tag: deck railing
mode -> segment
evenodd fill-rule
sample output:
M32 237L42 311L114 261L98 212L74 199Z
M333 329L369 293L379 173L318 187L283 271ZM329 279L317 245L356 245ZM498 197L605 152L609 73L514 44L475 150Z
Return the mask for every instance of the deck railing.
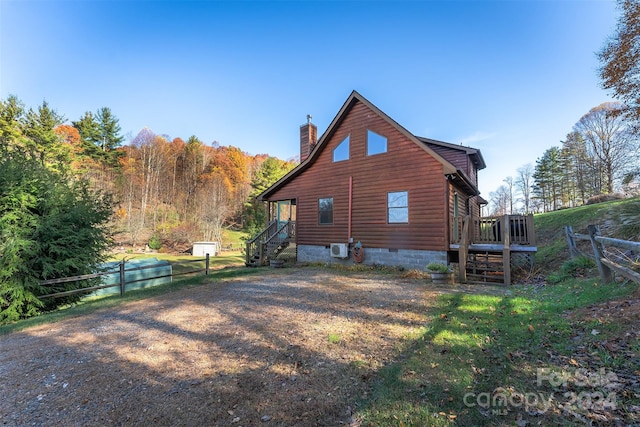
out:
M277 221L274 220L270 222L266 228L251 240L247 241L246 245L245 260L248 266L251 262L251 258L255 255L259 254L262 259L262 253L264 250L264 242L270 237L275 234L275 232L277 229Z
M290 241L292 238L295 239L296 231L296 221L287 221L283 223L274 220L270 222L268 226L262 232L246 243L246 265L253 265L256 263L259 265L265 264L271 254L286 241Z
M508 215L491 217L475 218L471 221L468 231L469 235L466 240L471 244L491 244L504 245L506 232L508 232L509 241L511 245L528 245L535 246L536 242L533 218L533 214L527 215ZM464 227L464 222L470 217L464 217L459 216L452 217L450 222L451 226L450 235L452 244L459 244L464 240L462 235Z

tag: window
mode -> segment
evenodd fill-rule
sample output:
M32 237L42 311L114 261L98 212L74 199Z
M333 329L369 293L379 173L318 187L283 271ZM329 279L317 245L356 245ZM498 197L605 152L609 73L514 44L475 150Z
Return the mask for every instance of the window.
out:
M367 155L373 155L387 152L387 138L372 131L368 129L367 134Z
M408 191L401 191L399 192L389 192L388 195L387 206L388 204L388 223L408 223L409 216L408 215Z
M348 135L333 151L333 162L337 162L349 159L349 150L350 136Z
M319 219L319 224L333 224L333 198L320 198L318 207Z

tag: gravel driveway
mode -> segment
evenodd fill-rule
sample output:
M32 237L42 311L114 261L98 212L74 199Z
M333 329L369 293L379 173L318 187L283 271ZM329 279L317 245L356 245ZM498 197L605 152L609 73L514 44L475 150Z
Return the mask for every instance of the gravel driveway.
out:
M322 426L357 425L357 401L367 395L377 371L398 356L407 337L428 322L427 311L439 291L421 280L399 279L396 275L343 273L311 268L266 270L261 276L208 283L143 300L127 303L0 337L0 424L14 426L192 425L225 426Z

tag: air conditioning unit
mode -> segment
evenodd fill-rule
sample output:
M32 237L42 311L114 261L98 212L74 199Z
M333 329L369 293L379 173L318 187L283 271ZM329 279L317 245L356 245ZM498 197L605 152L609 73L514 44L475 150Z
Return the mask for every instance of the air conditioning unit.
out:
M332 243L330 246L331 253L331 257L338 258L347 258L348 256L348 244L344 243Z

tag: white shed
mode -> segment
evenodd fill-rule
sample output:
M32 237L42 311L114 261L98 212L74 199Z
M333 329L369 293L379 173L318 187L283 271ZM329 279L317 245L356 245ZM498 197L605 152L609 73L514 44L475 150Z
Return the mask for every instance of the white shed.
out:
M216 242L194 242L193 247L192 254L193 256L204 257L207 253L211 256L216 256L220 249L220 245Z

